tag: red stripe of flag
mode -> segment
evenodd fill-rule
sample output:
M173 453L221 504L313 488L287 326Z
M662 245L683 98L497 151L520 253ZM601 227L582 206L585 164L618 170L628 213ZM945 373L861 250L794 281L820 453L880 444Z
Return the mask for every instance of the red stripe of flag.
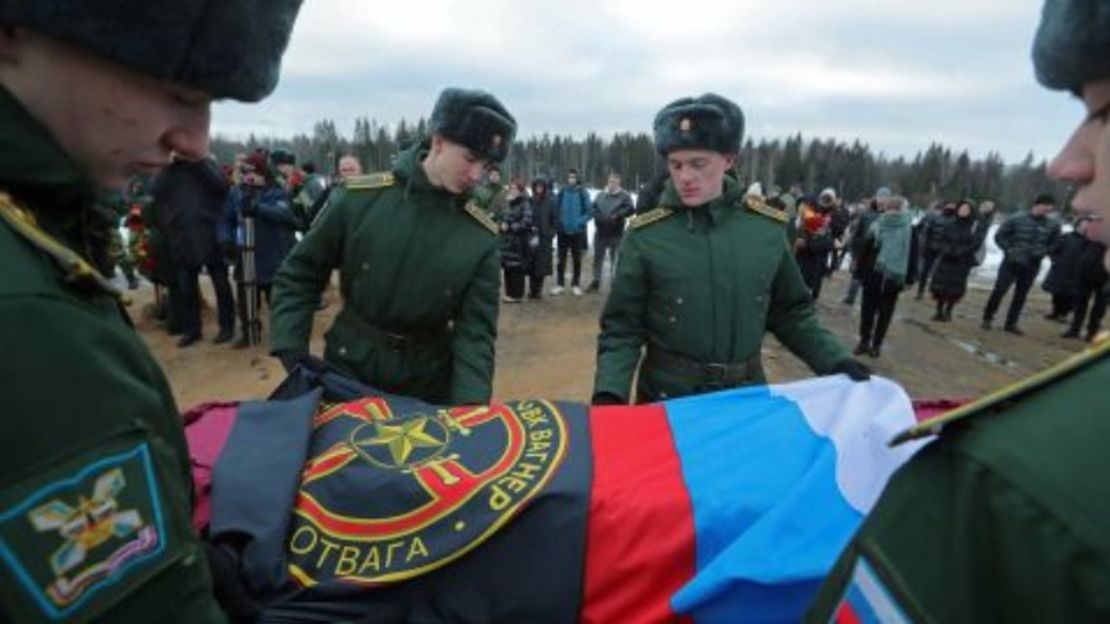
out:
M665 410L661 405L600 407L592 409L590 418L594 466L587 535L586 571L581 620L585 624L619 622L631 624L690 622L673 614L670 607L670 597L694 576L696 568L694 526L691 507Z

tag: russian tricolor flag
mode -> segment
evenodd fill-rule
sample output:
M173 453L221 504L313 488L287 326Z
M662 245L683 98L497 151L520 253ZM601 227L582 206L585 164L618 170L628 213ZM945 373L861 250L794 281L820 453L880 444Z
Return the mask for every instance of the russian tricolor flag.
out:
M693 621L699 623L798 622L819 585L893 473L920 445L887 446L889 439L915 422L912 404L899 386L882 378L855 384L840 376L716 393L648 406L594 408L591 415L594 473L587 538L586 577L582 617L584 623ZM676 498L688 500L688 505L675 505Z
M898 384L879 378L860 384L839 376L735 390L641 406L592 407L562 402L557 407L567 425L567 453L549 485L485 541L464 556L435 571L387 585L364 588L329 582L271 601L272 592L256 596L266 605L266 621L323 621L395 614L399 621L568 623L799 622L816 591L894 471L920 447L920 443L890 448L887 441L915 423L914 407ZM208 499L205 483L212 483L212 534L218 539L220 526L231 526L254 541L242 553L242 570L281 570L289 548L289 521L306 454L327 426L312 427L321 394L298 387L277 400L216 406L195 419L188 429L200 502ZM345 379L321 375L303 387L322 388L327 405L373 395L390 408L396 422L437 409L409 399L383 396ZM337 500L379 501L386 509L397 504L377 474L358 463L361 478L336 478L326 495ZM887 612L861 569L859 590L849 596L848 621L867 621L868 614ZM245 584L256 589L272 582L255 574ZM512 403L488 407L489 411L512 408ZM208 525L206 514L198 513L198 525Z

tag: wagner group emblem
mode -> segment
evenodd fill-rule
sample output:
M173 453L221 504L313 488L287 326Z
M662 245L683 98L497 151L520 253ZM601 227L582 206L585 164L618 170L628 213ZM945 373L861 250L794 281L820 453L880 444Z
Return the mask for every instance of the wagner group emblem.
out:
M159 557L165 549L160 502L148 446L141 444L130 450L102 457L79 466L64 466L25 485L26 494L0 513L0 559L22 590L22 607L54 619L65 618L79 611L86 615L95 612L157 569Z
M568 451L565 417L550 402L530 401L489 406L434 409L430 412L406 409L411 403L373 398L328 407L316 417L313 447L304 469L287 547L290 575L305 587L328 581L379 584L411 578L438 568L478 546L504 524L548 483Z

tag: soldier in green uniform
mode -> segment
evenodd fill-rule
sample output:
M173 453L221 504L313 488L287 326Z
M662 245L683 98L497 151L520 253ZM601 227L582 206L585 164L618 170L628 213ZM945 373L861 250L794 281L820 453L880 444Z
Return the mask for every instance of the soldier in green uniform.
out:
M486 174L486 181L475 188L472 194L479 207L491 218L495 219L499 218L507 203L508 188L501 183L501 173L499 167L492 164Z
M118 290L95 268L107 242L96 234L90 214L100 189L122 190L131 174L154 171L170 162L171 154L200 158L207 150L210 103L214 97L258 101L273 89L299 1L227 0L216 10L204 3L35 0L31 2L0 2L0 325L5 339L0 371L4 417L0 420L0 619L4 623L50 622L218 622L226 619L215 598L205 551L190 525L192 488L189 459L178 410L164 375L126 318Z
M934 438L896 474L825 582L807 616L809 622L872 621L871 614L886 622L1110 622L1110 453L1110 341L1102 344L1000 392L920 425L895 439ZM1083 98L1085 118L1048 170L1051 176L1077 186L1074 208L1110 218L1110 4L1103 0L1048 0L1032 51L1038 79L1049 88L1070 90Z
M614 283L602 315L594 393L594 403L627 403L634 374L639 366L636 401L648 402L765 382L760 353L764 333L769 330L819 374L846 373L859 380L869 378L868 368L850 358L841 342L818 324L812 303L785 240L785 214L754 197L744 198L744 189L726 172L733 167L742 139L744 115L736 104L720 96L710 94L677 100L661 110L654 120L656 150L666 159L671 173L655 208L634 218L623 242Z
M307 356L313 316L332 269L339 268L343 308L326 334L325 361L375 388L440 404L480 404L490 401L500 282L498 227L469 195L488 163L503 160L516 132L516 121L495 97L483 91L448 88L440 95L429 121L430 137L397 155L392 171L348 178L331 196L318 221L284 261L274 281L271 320L271 350L288 369Z

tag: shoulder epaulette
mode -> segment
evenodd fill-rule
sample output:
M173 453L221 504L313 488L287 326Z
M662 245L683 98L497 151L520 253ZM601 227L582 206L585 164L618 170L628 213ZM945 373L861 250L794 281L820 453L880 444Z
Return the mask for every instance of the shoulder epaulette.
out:
M762 199L755 197L749 197L744 200L744 205L751 211L785 224L789 219L788 214L784 211L767 205Z
M383 188L391 186L395 184L395 176L390 172L377 172L375 173L348 177L344 182L345 188L353 190L362 190Z
M90 286L114 297L123 303L129 303L121 290L116 287L87 261L77 253L57 240L39 227L32 213L19 205L6 193L0 191L0 219L31 244L54 260L65 272L65 282L73 284L78 284Z
M630 220L628 225L632 229L637 229L659 221L673 214L674 210L664 207L658 207L654 209L635 216Z
M464 205L464 210L488 230L495 235L499 235L499 227L493 220L474 200L470 200Z
M994 408L1006 403L1022 398L1052 383L1100 361L1110 354L1110 340L1104 337L1090 348L1038 373L986 396L980 399L921 422L894 437L889 444L895 446L913 440L940 434L946 425L990 412Z

